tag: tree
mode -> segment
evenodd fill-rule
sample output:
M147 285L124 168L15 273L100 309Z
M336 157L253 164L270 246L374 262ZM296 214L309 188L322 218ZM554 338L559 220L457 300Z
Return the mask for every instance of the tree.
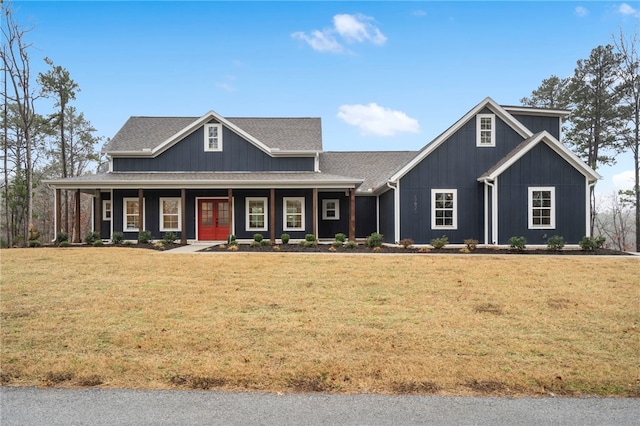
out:
M563 109L568 107L568 98L567 87L569 82L568 78L562 79L554 75L553 75L547 79L544 79L540 87L532 92L531 96L523 98L519 101L524 105L533 107L555 109Z
M9 87L4 94L5 103L13 103L17 111L18 122L24 142L24 166L27 210L26 215L26 223L22 225L22 233L25 245L28 240L28 226L31 222L33 217L33 166L32 162L33 144L33 133L35 121L34 102L37 96L31 86L30 62L28 52L30 45L26 43L25 37L29 30L25 29L14 21L10 3L0 3L2 43L3 47L1 54L3 67Z
M67 115L67 110L69 101L75 99L76 92L79 91L78 85L70 76L69 71L62 67L54 65L53 61L45 57L45 62L52 68L45 73L39 73L37 81L41 86L41 93L45 96L51 96L56 100L55 107L59 109L50 116L51 123L53 127L59 129L59 157L61 162L63 178L69 177L68 168L67 142L65 136L65 123ZM69 233L69 209L67 193L65 190L65 231Z
M615 192L610 196L608 210L600 212L596 215L596 228L600 235L606 236L608 242L615 249L621 251L628 251L632 246L630 239L633 229L633 215L632 208L624 198L620 197L618 193Z
M623 92L618 73L619 67L622 62L622 55L614 51L613 45L595 47L587 60L578 60L573 76L568 79L563 79L553 76L543 81L541 86L532 92L531 98L522 98L521 102L526 105L551 108L568 108L572 110L567 122L565 139L572 147L574 152L594 170L601 164L611 164L615 162L615 154L623 151L623 136L625 132L625 122L621 102ZM591 234L594 230L596 205L593 187L591 190L591 215L590 224Z
M640 251L640 132L640 57L637 48L639 42L637 32L627 39L620 30L618 39L614 39L615 47L622 57L618 71L622 81L623 95L622 99L623 105L623 117L628 120L629 126L628 131L625 135L624 146L632 152L634 160L634 188L630 191L624 191L623 196L633 199L631 203L635 210L635 241L636 251Z

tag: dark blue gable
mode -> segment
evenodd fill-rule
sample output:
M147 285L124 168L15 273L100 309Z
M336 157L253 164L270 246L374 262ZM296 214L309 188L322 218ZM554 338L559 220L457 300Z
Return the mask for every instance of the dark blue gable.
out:
M498 232L499 244L506 244L511 236L524 236L529 244L546 244L546 239L554 235L562 236L568 244L576 244L586 233L586 178L548 146L544 143L540 143L498 177L498 215L499 221ZM555 208L556 222L555 229L528 229L528 187L551 187L555 189Z
M314 171L314 158L304 157L272 157L236 133L225 127L223 131L223 152L204 152L204 126L200 128L154 158L113 158L113 171L125 172L136 171L157 171L161 172L178 171Z
M496 142L495 147L476 147L476 118L472 118L404 176L400 180L400 201L401 207L400 228L400 238L411 238L417 243L429 243L431 239L446 235L452 243L472 238L482 240L484 233L484 217L483 184L477 182L477 178L488 170L525 139L497 116L495 120ZM458 226L456 230L431 229L431 189L457 189L458 208L457 213ZM492 113L489 109L485 109L481 113Z

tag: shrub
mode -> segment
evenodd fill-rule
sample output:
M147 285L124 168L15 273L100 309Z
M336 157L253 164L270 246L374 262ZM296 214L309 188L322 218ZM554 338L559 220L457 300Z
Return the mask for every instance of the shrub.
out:
M93 244L95 241L99 239L99 237L98 233L94 231L91 231L86 234L84 239L85 243L89 244Z
M525 237L521 236L519 237L513 236L508 240L511 249L514 250L521 251L525 249L526 247L526 241Z
M367 247L372 248L377 247L381 247L383 243L383 235L379 233L375 232L368 237L367 236L366 243Z
M61 242L57 245L60 247L70 247L71 245L72 244L68 241L66 240Z
M114 232L112 236L112 243L115 244L121 244L124 240L124 234L121 232Z
M449 242L447 236L443 235L442 237L433 239L431 241L431 245L436 249L441 249L445 247Z
M316 242L316 238L314 234L306 234L305 237L305 241L310 242Z
M474 239L465 239L464 242L465 246L468 251L472 251L476 249L479 242L478 240Z
M264 246L269 246L271 245L271 241L267 239L264 239L259 243Z
M143 244L149 243L152 239L152 235L151 231L145 230L139 232L138 239L138 243Z
M170 244L175 242L177 238L177 234L176 233L172 231L167 231L169 232L166 232L163 238L163 242L166 244Z
M592 251L603 247L606 240L605 237L600 236L598 237L589 237L585 236L578 243L582 250L588 251Z
M232 234L228 236L227 242L229 246L237 246L237 240L235 235L233 234Z
M354 241L347 241L346 243L345 241L344 247L348 249L354 249L356 248L358 244Z
M290 240L290 235L286 233L283 233L281 236L282 245L283 244L288 244Z
M331 245L334 248L338 248L342 246L343 244L344 243L337 240L336 240L332 242Z
M123 240L123 245L127 246L132 245L133 245L133 242L129 240L125 240L124 242Z
M29 247L41 247L41 244L39 240L30 239L29 242Z
M96 247L100 247L104 245L103 241L101 239L97 239L97 240L93 242L93 246Z
M264 238L262 234L258 233L255 233L253 236L254 242L261 243L263 239Z
M68 242L69 236L67 232L62 231L58 233L56 237L56 244L59 245L63 242Z
M413 245L414 241L413 240L409 238L406 238L399 241L399 244L403 246L405 249L408 248Z
M338 233L336 234L335 235L335 241L343 243L347 240L347 236L343 233Z
M561 236L556 235L549 237L547 240L547 248L551 250L558 251L562 250L565 244L564 238Z

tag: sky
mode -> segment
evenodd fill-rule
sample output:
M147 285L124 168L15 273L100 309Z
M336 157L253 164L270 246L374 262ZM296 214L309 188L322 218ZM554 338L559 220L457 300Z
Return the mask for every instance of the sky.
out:
M640 31L640 2L549 1L347 2L198 1L84 2L12 0L17 22L32 29L26 38L31 44L32 73L46 72L45 56L69 71L81 90L72 104L93 124L99 137L112 138L130 116L201 116L212 110L226 117L321 117L324 151L419 150L488 96L501 105L517 105L551 75L570 77L579 59L586 59L595 46L610 44L621 29L627 36ZM595 187L602 194L633 187L633 161L631 153L618 156L615 167L599 167L597 171L605 178Z

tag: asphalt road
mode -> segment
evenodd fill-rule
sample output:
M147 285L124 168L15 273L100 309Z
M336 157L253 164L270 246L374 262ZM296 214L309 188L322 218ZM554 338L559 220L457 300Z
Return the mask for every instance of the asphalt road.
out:
M356 395L233 393L206 391L160 391L81 389L46 389L1 387L0 424L4 426L17 425L267 425L534 425L640 425L640 399L594 398L480 398L460 397Z

